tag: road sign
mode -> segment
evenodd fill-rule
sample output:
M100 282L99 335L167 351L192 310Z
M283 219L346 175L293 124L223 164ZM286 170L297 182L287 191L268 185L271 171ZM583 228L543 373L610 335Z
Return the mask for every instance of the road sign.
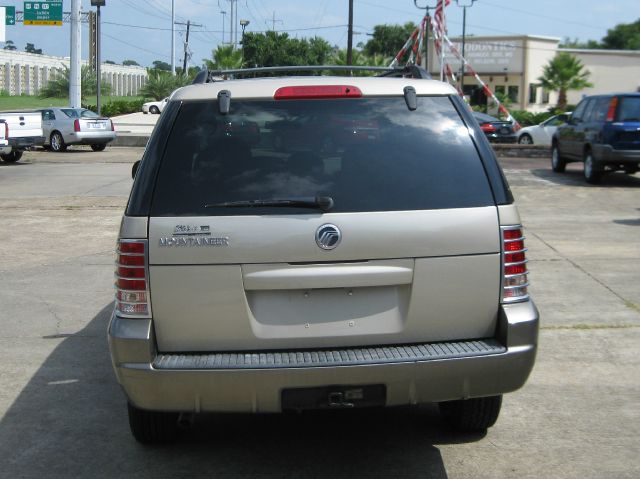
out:
M15 25L15 7L13 6L6 6L5 9L5 24L8 25Z
M63 12L63 2L58 0L59 1L24 1L24 16L23 25L31 25L62 26L63 22L62 18Z

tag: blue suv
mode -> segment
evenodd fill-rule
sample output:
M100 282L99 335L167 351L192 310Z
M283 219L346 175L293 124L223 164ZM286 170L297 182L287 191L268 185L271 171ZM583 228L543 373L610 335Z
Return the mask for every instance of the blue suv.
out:
M589 183L598 183L605 172L622 171L634 175L640 168L640 94L628 93L590 96L583 99L575 109L567 124L558 127L552 141L552 151L551 166L554 172L564 172L567 163L578 161L584 162L584 178Z

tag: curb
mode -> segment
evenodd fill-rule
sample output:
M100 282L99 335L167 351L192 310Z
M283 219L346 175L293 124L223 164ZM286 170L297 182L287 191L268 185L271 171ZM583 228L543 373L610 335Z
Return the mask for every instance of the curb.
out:
M149 136L139 135L126 135L122 134L118 135L114 141L110 143L111 146L126 147L145 147L149 139Z

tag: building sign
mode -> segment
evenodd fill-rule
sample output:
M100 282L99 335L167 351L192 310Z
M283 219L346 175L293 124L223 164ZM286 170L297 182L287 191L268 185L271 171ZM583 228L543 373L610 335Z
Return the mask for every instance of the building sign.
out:
M63 1L28 1L24 3L24 25L49 25L62 26L63 22Z
M7 25L11 26L15 25L15 7L13 6L6 6L5 9L5 25Z
M467 38L465 45L465 57L473 69L480 74L512 74L523 73L524 69L524 42L521 40L480 40L474 41L473 38ZM456 65L461 62L449 52L446 60L452 65ZM462 52L462 44L458 41L453 42L459 52Z

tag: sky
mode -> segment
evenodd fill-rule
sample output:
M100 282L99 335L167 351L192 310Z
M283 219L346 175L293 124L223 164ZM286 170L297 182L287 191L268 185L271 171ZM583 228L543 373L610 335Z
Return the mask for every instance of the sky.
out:
M620 23L630 23L640 18L640 1L633 0L459 0L460 5L474 3L467 11L466 35L539 35L582 40L600 40L609 29ZM106 0L106 6L102 8L102 59L118 63L130 59L149 67L155 59L171 63L171 0ZM246 31L257 32L274 29L298 38L321 36L334 45L347 48L348 0L237 0L237 18L249 20ZM190 36L191 66L201 65L204 58L210 58L212 50L222 42L229 42L230 0L175 0L176 22L192 22L202 26L192 27ZM410 21L418 24L425 11L415 7L414 0L354 0L354 45L366 41L376 24L401 24ZM70 26L26 26L18 23L7 27L6 38L12 40L19 50L24 50L26 43L33 43L47 55L70 56ZM446 10L448 30L451 37L462 35L462 9L454 0ZM176 65L182 65L185 25L176 25ZM82 58L88 58L87 25L83 25ZM23 10L23 1L0 0L0 6L14 5L18 11ZM437 0L415 0L419 6L434 6ZM82 11L91 11L90 0L81 0ZM71 0L63 0L64 11L70 11Z

